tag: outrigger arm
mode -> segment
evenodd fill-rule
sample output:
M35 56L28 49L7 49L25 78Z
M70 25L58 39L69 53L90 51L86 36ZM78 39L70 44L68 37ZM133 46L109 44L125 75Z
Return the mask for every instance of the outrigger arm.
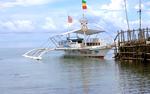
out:
M29 51L22 55L25 57L38 60L41 60L43 55L48 52L51 51L55 50L55 48L40 48L36 49L33 49Z

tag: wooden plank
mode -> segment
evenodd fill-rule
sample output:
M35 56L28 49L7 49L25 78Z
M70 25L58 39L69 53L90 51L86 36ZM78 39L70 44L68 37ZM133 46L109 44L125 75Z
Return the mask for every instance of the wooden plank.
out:
M120 59L127 60L143 60L145 58L137 58L127 57L125 58L126 57Z
M122 54L122 53L125 54L135 54L137 52L118 52Z

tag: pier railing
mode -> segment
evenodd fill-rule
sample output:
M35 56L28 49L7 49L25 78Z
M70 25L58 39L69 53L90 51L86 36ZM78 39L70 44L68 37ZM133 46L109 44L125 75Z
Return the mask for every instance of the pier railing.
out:
M119 31L118 32L117 36L115 37L114 41L118 43L118 46L124 45L125 43L132 42L142 42L146 40L150 39L150 28L145 28L141 29L136 29L124 31L123 30Z

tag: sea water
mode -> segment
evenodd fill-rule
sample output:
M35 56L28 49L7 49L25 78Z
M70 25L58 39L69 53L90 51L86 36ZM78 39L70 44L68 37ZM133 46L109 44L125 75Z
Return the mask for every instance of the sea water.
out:
M25 52L31 49L40 47L49 38L49 34L45 33L7 33L3 34L0 34L0 94L150 94L150 64L129 63L125 63L116 61L112 58L113 56L113 51L110 51L104 59L84 58L69 58L63 57L63 52L57 52L53 51L44 55L43 59L38 61L26 58L22 56Z

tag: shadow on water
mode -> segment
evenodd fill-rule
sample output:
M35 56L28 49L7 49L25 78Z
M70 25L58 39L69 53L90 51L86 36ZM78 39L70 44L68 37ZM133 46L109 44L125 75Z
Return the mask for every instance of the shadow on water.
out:
M122 94L146 94L150 93L150 88L149 90L150 84L150 64L146 63L139 63L131 62L133 63L129 62L131 63L127 62L117 62L118 66L119 74L118 74L120 78L120 86L122 90Z

